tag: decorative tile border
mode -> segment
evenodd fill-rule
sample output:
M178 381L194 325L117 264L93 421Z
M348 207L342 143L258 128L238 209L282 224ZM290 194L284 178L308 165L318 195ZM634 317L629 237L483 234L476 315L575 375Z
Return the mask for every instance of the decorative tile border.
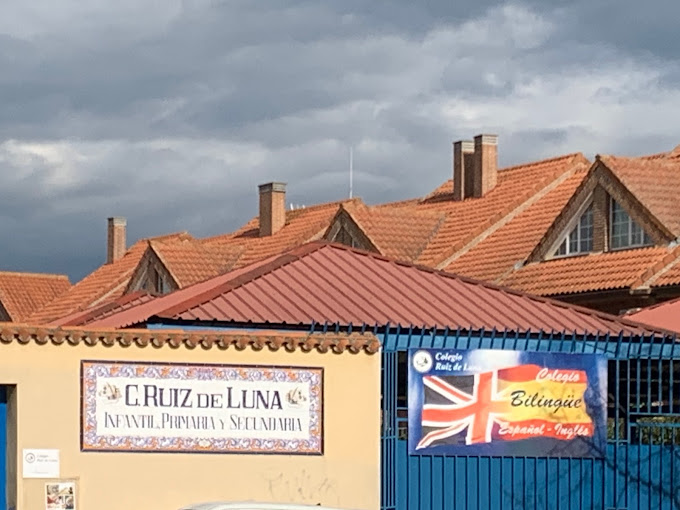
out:
M323 455L323 368L134 362L81 361L81 447L83 451L127 451L142 452L304 454Z

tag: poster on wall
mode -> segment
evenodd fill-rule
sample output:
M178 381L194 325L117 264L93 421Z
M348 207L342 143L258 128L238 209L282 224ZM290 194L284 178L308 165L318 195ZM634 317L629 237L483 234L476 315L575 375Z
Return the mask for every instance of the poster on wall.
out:
M429 455L504 455L602 457L606 449L607 405L607 359L602 355L486 350L417 349L409 351L408 389L409 453Z
M45 485L45 505L46 510L76 510L76 503L75 482L50 482Z
M82 418L81 423L81 446L83 451L115 451L298 454L323 455L323 368L266 366L167 364L154 363L81 361Z

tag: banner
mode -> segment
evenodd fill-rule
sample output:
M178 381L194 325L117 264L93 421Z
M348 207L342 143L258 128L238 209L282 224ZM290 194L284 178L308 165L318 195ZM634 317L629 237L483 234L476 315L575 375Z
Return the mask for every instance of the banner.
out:
M408 376L409 450L410 454L569 456L602 457L606 447L607 359L601 355L492 350L419 349L410 351Z
M121 451L316 454L323 454L322 411L323 387L323 368L264 366L202 365L83 361L81 365L82 417L82 449L86 451Z

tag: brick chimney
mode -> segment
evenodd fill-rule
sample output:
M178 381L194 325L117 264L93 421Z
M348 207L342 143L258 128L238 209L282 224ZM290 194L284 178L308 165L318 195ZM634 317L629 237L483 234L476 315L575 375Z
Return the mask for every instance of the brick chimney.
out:
M454 200L459 201L471 195L473 182L472 176L474 169L474 145L473 141L458 141L453 143L453 169L454 191Z
M482 134L474 137L474 161L473 184L473 191L472 196L478 198L483 196L496 186L498 170L497 152L498 136L489 134Z
M277 232L285 225L286 215L285 183L274 182L259 185L259 212L260 236L269 236Z
M127 249L126 244L126 219L121 217L108 217L107 240L107 264L113 263L124 255Z

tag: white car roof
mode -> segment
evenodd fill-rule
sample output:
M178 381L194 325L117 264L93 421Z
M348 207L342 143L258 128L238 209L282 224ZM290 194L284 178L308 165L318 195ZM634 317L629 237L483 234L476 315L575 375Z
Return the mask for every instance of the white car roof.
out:
M181 508L180 510L313 510L342 510L334 508L315 505L307 505L280 503L250 502L228 502L208 502L189 505Z

